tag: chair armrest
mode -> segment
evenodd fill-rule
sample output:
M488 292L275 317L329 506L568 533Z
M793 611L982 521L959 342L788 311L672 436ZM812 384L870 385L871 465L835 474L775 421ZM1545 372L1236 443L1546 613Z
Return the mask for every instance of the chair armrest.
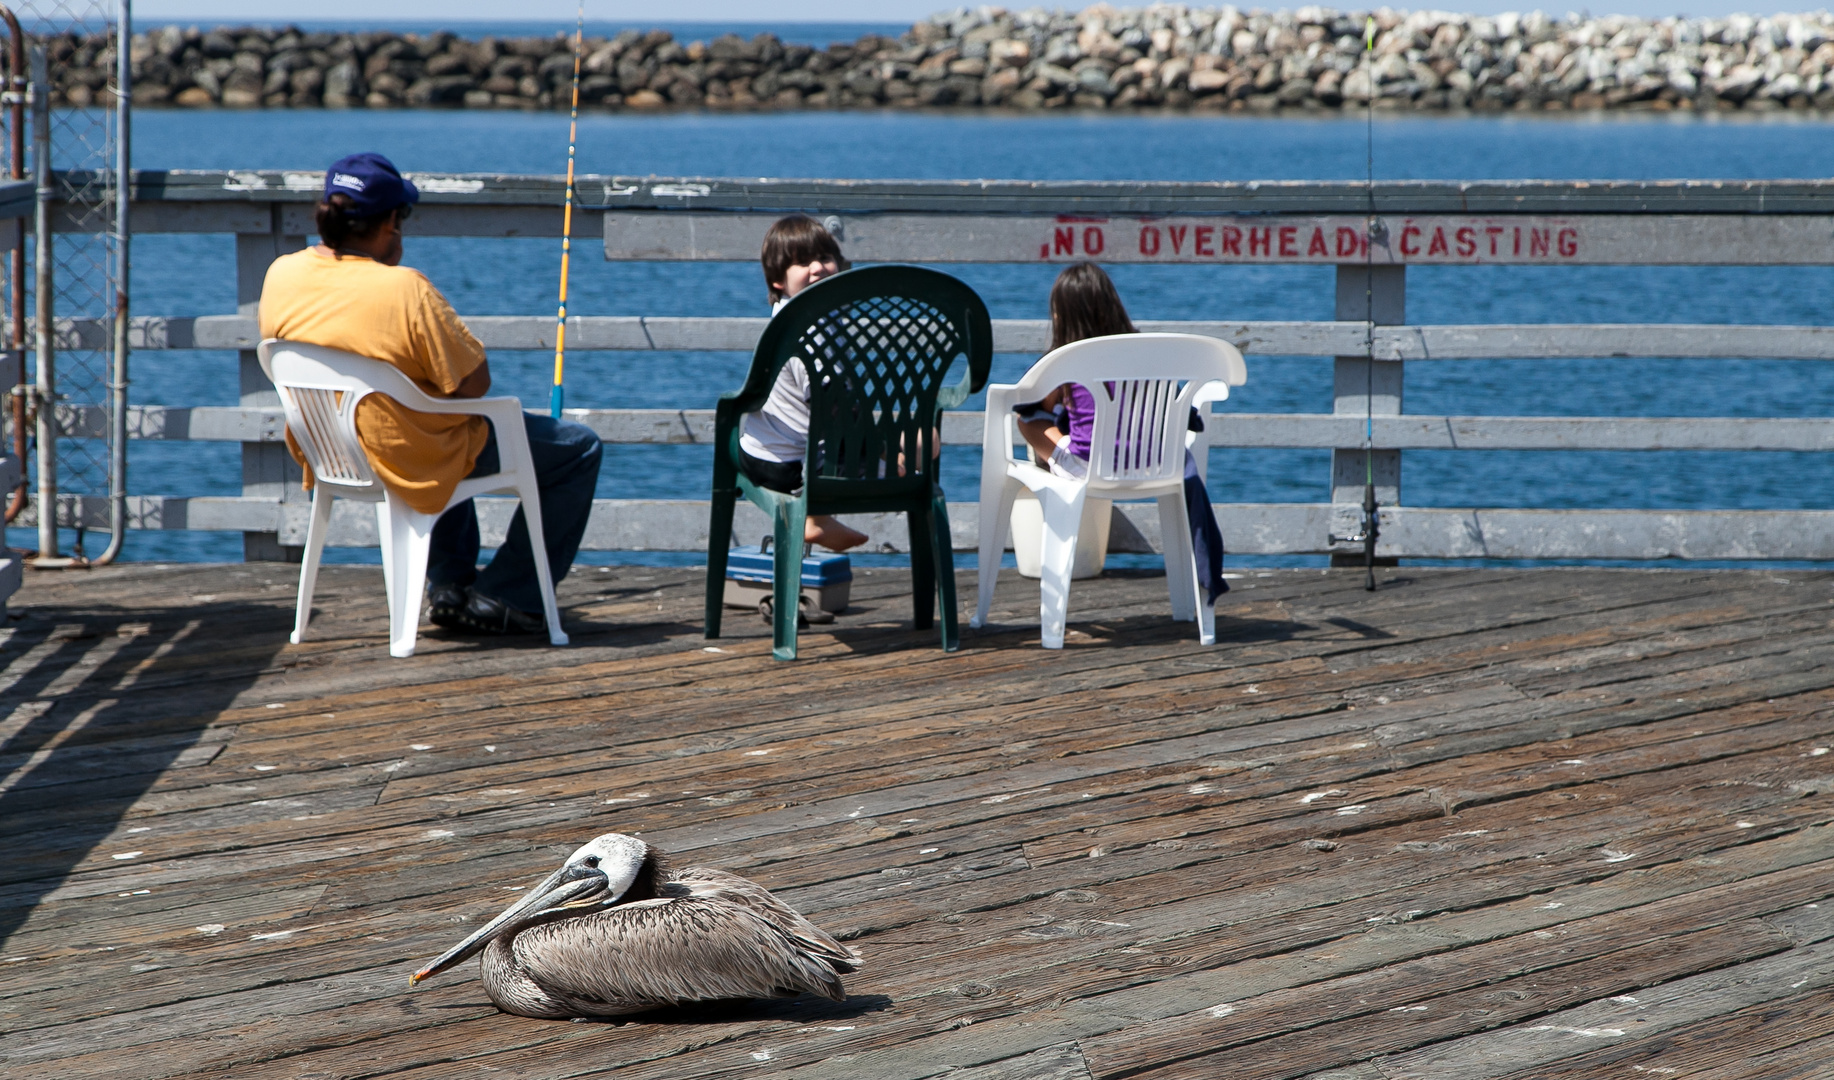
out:
M1009 412L1018 404L1017 387L1012 384L992 384L986 387L987 414L991 419L997 412Z
M972 373L968 373L954 385L946 386L939 390L935 406L939 410L958 408L978 389L970 386Z
M741 420L747 411L743 406L744 396L742 392L727 392L716 402L713 444L714 450L714 486L716 490L730 489L736 486L738 470L737 441Z
M439 414L463 414L485 416L500 424L519 417L523 411L519 398L512 396L498 396L474 398L441 398L428 395L404 375L388 366L394 377L387 382L375 385L373 392L387 396L403 407L420 412Z
M1212 402L1228 400L1229 394L1229 384L1220 380L1213 380L1198 389L1191 403L1193 407L1202 411L1204 406Z
M403 400L408 396L388 390L377 390L398 401L401 405L416 411L432 413L490 415L502 412L505 407L520 412L522 408L519 398L511 396L500 396L473 398L437 398L424 394L415 387L416 400Z
M978 365L971 358L961 379L953 385L946 386L939 391L937 399L938 410L960 407L967 399L987 386L988 373L991 363Z
M1017 404L1017 387L1011 384L991 384L986 387L986 409L984 423L983 458L993 454L1006 461L1015 461L1012 452L1014 441L1013 423L1014 419L1013 407Z
M729 393L724 395L716 402L715 413L715 444L723 446L727 435L731 432L736 431L743 418L750 410L745 409L741 394Z

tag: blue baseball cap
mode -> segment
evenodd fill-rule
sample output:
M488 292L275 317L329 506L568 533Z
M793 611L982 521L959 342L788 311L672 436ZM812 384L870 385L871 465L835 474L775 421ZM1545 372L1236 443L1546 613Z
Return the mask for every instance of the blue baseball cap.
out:
M326 174L324 192L325 199L336 193L345 194L353 204L349 214L355 217L370 217L379 216L401 207L417 203L420 195L414 184L402 177L398 169L383 155L365 152L345 157L332 164Z

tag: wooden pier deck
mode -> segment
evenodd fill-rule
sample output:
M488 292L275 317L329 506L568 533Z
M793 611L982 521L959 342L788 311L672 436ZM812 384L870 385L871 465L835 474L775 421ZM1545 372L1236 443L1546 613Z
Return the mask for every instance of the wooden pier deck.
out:
M389 660L378 569L328 567L311 642L289 647L290 567L129 566L29 577L0 643L0 1074L39 1078L670 1077L921 1078L1308 1077L1320 1080L1825 1077L1834 1054L1834 574L1798 572L1394 569L1373 596L1353 571L1244 572L1220 608L1216 648L1168 619L1162 578L1136 573L1076 585L1068 649L1036 647L1036 586L1007 573L994 627L947 656L907 627L902 572L861 574L853 615L805 640L805 661L773 663L758 620L736 616L714 650L698 636L699 582L694 571L584 568L564 585L573 649L423 636L420 656ZM616 1026L500 1016L483 997L474 962L411 991L406 976L596 833L615 830L759 880L864 953L848 998L686 1009Z

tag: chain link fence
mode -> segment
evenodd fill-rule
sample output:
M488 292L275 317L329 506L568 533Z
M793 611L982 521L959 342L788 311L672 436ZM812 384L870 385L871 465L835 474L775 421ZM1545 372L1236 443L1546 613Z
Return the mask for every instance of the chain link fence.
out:
M118 107L119 49L130 8L117 0L24 0L13 5L32 46L43 49L50 76L44 92L61 83L57 96L33 110L45 128L31 140L31 156L48 156L55 226L50 237L30 236L27 311L44 312L37 295L48 286L56 347L32 351L30 379L40 388L55 388L50 400L39 399L38 410L55 409L57 423L36 425L40 440L54 442L54 453L35 455L33 504L40 521L40 564L59 556L60 531L44 527L48 493L56 495L56 523L74 531L72 556L83 559L87 532L98 525L110 529L109 543L96 561L111 560L121 544L126 459L120 413L125 409L125 341L114 331L118 316L125 316L127 240L119 188L126 108ZM117 505L104 517L98 512L107 499ZM38 244L45 244L48 263L39 259Z

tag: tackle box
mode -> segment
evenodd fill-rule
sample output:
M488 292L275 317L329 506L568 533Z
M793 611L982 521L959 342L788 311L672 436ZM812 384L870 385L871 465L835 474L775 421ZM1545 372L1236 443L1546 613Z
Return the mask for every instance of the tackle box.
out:
M728 606L756 608L761 600L772 595L775 555L767 543L756 546L740 547L729 550L723 600ZM850 559L845 554L809 555L802 560L800 584L804 603L819 610L834 613L842 612L849 604L852 576Z

